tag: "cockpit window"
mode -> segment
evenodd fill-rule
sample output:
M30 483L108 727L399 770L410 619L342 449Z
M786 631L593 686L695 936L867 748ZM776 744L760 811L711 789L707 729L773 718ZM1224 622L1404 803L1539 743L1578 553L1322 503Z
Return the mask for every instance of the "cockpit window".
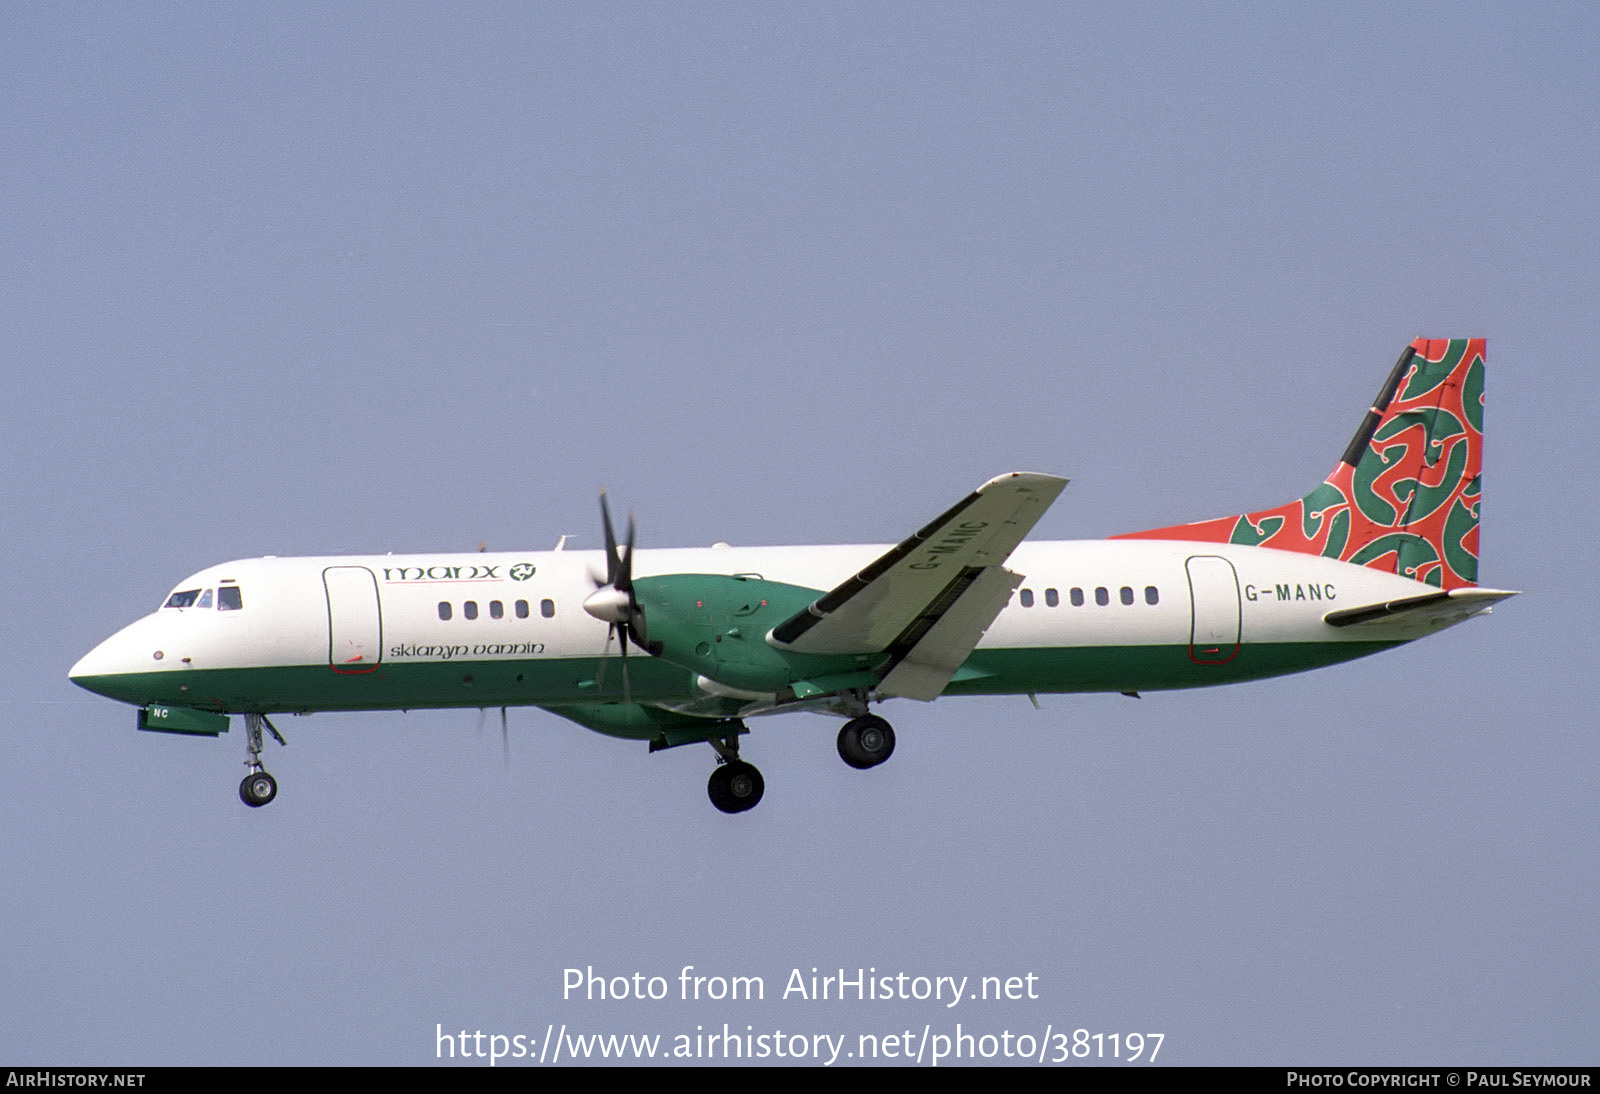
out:
M205 589L196 605L197 608L208 609L212 607L213 597L213 593L211 589Z
M241 610L243 607L241 590L236 586L220 586L217 591L217 609L221 611L234 610Z
M201 590L196 589L173 592L163 607L170 608L187 608L193 606L200 595Z

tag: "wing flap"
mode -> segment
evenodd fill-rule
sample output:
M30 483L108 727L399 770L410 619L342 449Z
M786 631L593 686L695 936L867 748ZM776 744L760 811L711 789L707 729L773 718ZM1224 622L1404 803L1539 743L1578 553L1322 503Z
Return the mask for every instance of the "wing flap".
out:
M1001 566L1067 484L1064 478L1036 473L1011 473L991 480L860 572L772 629L767 640L778 649L828 655L876 653L891 648L920 618L934 623L959 601L984 570ZM1005 601L1001 600L984 623L985 628Z
M879 695L931 701L940 695L1024 578L1000 566L982 569L966 586L947 608L925 623L920 617L904 637L905 652L876 688Z

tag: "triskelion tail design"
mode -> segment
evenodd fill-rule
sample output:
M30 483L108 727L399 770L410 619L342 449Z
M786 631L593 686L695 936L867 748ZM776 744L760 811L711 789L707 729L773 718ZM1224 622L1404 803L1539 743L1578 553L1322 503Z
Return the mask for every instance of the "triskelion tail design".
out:
M1338 464L1319 487L1297 501L1270 509L1114 537L1235 543L1322 555L1408 577L1447 590L1477 585L1479 507L1481 499L1485 339L1469 339L1418 339L1406 348Z

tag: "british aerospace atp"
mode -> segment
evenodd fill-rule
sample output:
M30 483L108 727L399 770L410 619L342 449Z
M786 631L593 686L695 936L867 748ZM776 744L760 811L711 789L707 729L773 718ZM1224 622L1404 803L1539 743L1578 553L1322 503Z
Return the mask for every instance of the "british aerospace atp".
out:
M135 705L140 730L218 736L241 714L248 752L240 799L256 808L274 800L278 786L261 762L265 734L283 740L269 716L329 711L536 707L608 736L648 743L652 751L703 742L717 753L708 796L723 813L745 812L763 798L763 776L740 753L749 718L809 710L842 719L836 749L847 766L868 770L891 758L896 733L872 707L892 698L930 701L943 696L1143 691L1220 685L1312 669L1389 649L1475 616L1515 593L1477 586L1485 342L1481 339L1417 340L1404 350L1331 474L1301 499L1273 508L1091 541L1027 542L1027 535L1067 482L1047 473L1006 473L988 481L898 544L636 550L633 520L619 542L602 494L603 550L243 559L208 568L180 582L156 611L116 632L71 667L70 679L92 692Z

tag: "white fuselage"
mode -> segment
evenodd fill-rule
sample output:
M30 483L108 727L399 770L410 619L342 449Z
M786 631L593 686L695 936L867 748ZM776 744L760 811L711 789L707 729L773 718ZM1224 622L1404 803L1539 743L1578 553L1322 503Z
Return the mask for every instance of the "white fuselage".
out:
M351 675L387 666L451 662L592 660L608 653L608 626L582 610L582 602L605 580L605 556L595 551L251 558L208 568L181 582L173 594L236 587L240 608L163 607L108 638L72 667L72 678L319 666ZM1403 577L1316 556L1252 547L1170 541L1033 541L1019 546L1007 564L1025 580L979 642L979 651L1125 647L1222 648L1210 659L1225 665L1231 647L1293 643L1395 643L1428 634L1436 626L1406 618L1352 632L1322 622L1331 610L1436 591ZM822 590L836 586L886 550L877 545L639 550L634 574L739 574Z

